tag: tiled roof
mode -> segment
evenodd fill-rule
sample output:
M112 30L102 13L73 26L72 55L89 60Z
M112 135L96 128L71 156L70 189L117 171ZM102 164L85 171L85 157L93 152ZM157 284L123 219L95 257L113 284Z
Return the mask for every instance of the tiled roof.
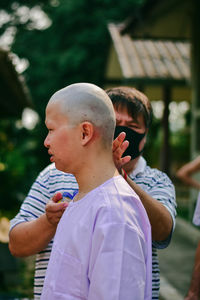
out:
M124 79L151 79L152 81L163 80L186 82L190 81L190 42L176 41L146 40L132 39L130 35L126 34L122 35L120 32L120 26L113 24L109 24L108 28L116 51L123 75Z

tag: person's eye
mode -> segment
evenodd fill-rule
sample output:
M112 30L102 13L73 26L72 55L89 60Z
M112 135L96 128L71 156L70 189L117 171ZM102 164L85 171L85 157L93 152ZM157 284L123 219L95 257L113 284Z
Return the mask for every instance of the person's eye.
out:
M129 128L135 130L136 129L137 131L138 127L135 125L132 125L128 126Z

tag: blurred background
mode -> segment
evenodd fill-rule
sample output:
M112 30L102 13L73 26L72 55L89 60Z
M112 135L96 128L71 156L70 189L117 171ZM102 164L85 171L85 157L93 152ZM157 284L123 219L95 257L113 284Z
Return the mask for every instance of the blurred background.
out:
M9 220L14 217L38 173L49 163L49 157L43 145L44 138L47 132L44 123L44 115L46 104L53 93L66 85L77 82L90 82L105 88L121 85L133 86L144 92L150 99L153 107L154 117L144 155L150 165L164 171L170 176L176 187L178 210L178 216L184 224L192 227L191 223L197 192L188 188L176 179L175 174L178 168L198 155L200 151L200 137L198 133L200 122L200 89L198 85L200 77L200 38L199 0L129 0L125 1L113 0L55 0L33 1L1 0L0 9L0 189L1 193L0 208L0 299L32 298L33 264L34 258L15 259L8 252L8 238ZM175 287L180 294L184 294L182 280ZM188 272L185 288L189 285L190 274ZM192 265L194 253L192 251L190 265ZM167 281L174 282L170 276Z

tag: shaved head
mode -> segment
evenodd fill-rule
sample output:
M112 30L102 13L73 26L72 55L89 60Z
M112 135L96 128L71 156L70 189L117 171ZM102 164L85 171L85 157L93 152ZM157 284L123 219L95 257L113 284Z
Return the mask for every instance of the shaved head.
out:
M48 105L54 104L58 104L61 113L65 115L70 125L75 126L85 121L91 122L98 130L101 136L103 141L107 144L111 144L113 140L114 131L116 123L115 122L115 115L112 103L110 99L106 93L102 89L97 86L93 84L85 83L77 83L68 86L60 90L54 94L50 99Z

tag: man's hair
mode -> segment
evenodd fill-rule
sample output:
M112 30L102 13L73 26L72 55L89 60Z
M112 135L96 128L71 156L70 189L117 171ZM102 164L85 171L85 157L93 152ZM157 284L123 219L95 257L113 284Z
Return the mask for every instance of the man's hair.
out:
M114 131L116 124L114 109L111 101L106 92L97 86L93 84L87 83L76 83L68 86L58 91L51 97L50 102L56 102L60 104L61 113L65 115L68 121L71 126L75 126L85 121L91 122L97 129L101 136L101 139L105 145L111 146L113 141Z
M152 116L153 116L151 103L150 102L146 95L136 89L132 87L131 87L122 86L113 88L105 90L108 96L109 96L113 104L113 105L117 111L121 109L126 108L129 115L133 117L133 119L137 119L137 117L141 114L144 118L144 120L146 128L149 128L152 122Z

